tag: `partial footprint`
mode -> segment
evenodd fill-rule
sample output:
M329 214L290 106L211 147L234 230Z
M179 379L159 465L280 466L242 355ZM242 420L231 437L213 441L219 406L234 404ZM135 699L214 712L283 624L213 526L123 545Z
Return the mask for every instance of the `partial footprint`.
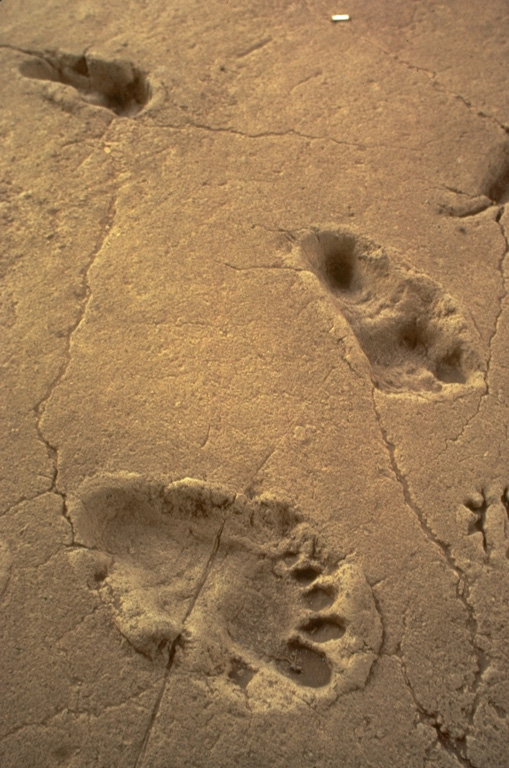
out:
M136 649L150 658L155 658L159 651L172 644L182 631L185 618L190 611L224 518L224 509L233 503L233 496L191 480L186 480L166 487L162 484L150 484L132 473L110 476L99 476L84 482L76 495L69 495L68 510L75 534L74 543L91 551L94 556L83 563L80 549L71 553L78 567L84 567L91 586L99 590L100 597L110 606L117 628Z
M325 230L308 235L300 243L300 261L313 271L329 292L336 307L348 321L371 365L373 381L378 388L388 391L406 390L439 392L451 385L469 385L483 382L481 358L475 347L471 332L454 299L435 282L370 241L348 232Z
M470 194L453 187L446 187L448 199L441 203L438 208L439 213L459 218L474 216L492 206L500 206L509 202L509 142L504 140L490 152L486 159L486 171L483 178L478 181L476 194Z
M225 530L222 540L226 558L216 567L235 574L234 588L226 587L220 599L222 606L220 613L224 619L228 636L232 642L230 650L234 652L230 677L236 682L237 671L242 659L243 669L257 672L264 684L278 672L298 686L336 693L363 687L380 649L382 629L371 591L359 566L332 558L321 548L308 525L300 523L279 544L266 542L263 555L254 551L246 543L236 552L235 536L229 537Z
M33 52L34 58L20 64L20 71L25 77L56 82L72 86L84 101L108 109L121 116L132 116L140 112L151 96L151 90L144 74L128 61L118 60L108 62L87 54L77 55L51 51Z
M489 159L490 166L482 183L482 192L494 203L503 205L509 201L509 142L504 141L497 149Z
M75 533L74 561L111 609L117 627L135 648L152 659L178 640L193 674L216 679L226 694L239 689L263 700L268 690L281 689L289 701L302 688L336 694L364 685L379 651L382 638L381 623L370 587L356 564L330 556L318 543L315 534L293 508L271 499L252 500L188 479L167 486L147 483L136 475L102 476L85 482L68 501L68 511Z
M509 567L509 488L501 489L496 487L491 489L484 489L477 493L472 494L457 511L457 520L460 530L464 537L458 556L462 558L462 568L471 575L478 575L478 564L498 567Z

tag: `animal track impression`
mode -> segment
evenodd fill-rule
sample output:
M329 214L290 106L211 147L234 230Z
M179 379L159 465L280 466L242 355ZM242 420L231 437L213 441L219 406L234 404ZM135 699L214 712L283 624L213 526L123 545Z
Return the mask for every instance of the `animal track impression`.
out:
M305 690L335 695L364 685L379 651L382 638L381 623L370 588L358 564L332 557L319 543L310 526L289 506L264 497L254 501L190 479L166 485L147 482L135 475L122 474L89 479L67 502L77 546L70 551L75 567L87 574L89 584L109 607L118 630L140 652L155 660L166 650L177 649L193 674L215 679L226 695L238 691L257 700L271 703Z
M109 109L119 116L132 116L140 112L151 96L149 85L144 74L129 62L118 60L107 62L90 55L78 55L45 51L35 53L34 58L22 63L19 68L22 75L29 78L56 82L72 86L86 102Z
M375 386L382 390L398 392L403 390L441 392L450 385L474 384L483 381L481 359L473 343L471 333L454 299L435 282L370 241L348 232L325 230L310 234L301 241L299 261L311 269L329 292L337 310L344 315L370 363Z

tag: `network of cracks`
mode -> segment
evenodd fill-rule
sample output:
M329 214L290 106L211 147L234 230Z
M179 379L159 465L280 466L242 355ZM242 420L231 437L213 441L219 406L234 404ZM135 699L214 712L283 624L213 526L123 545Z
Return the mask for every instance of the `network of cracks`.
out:
M153 660L179 652L195 659L198 671L205 658L214 658L213 674L235 688L249 693L259 681L289 686L290 692L301 689L339 693L363 687L380 652L383 626L363 570L352 558L331 554L299 512L276 500L252 499L190 479L165 485L149 482L138 476L120 473L88 479L69 499L68 512L75 536L69 557L80 570L87 557L92 576L89 583L108 608L117 629L136 651ZM398 254L350 231L332 227L311 229L297 243L299 263L314 273L336 311L344 317L368 362L374 386L386 392L443 392L484 382L484 370L478 341L458 302L437 283L401 259ZM25 78L58 83L73 88L80 99L126 118L142 112L153 94L146 73L126 60L106 61L92 55L46 51L33 53L18 69ZM484 497L467 502L464 513L465 532L479 542L487 562L498 550L487 521L490 508ZM509 201L509 162L507 157L485 183L484 199L453 215L472 215L493 204L503 205ZM506 490L501 505L508 510Z

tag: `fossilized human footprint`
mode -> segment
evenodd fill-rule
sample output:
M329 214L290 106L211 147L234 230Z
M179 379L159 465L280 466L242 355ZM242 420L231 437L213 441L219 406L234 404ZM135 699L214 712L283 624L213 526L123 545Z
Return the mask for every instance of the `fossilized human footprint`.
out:
M483 385L482 363L474 341L474 335L461 313L457 302L434 281L410 266L394 254L367 239L345 230L317 230L302 237L290 258L297 263L311 269L327 290L335 308L342 313L350 325L371 366L373 382L380 389L388 391L418 391L441 392L450 385Z
M90 584L110 607L117 628L138 651L153 659L176 645L195 658L195 673L220 678L226 686L257 689L257 681L278 680L290 697L294 687L328 691L336 694L363 685L378 654L383 633L371 590L360 567L349 560L335 558L320 545L312 529L293 508L270 498L250 499L189 478L169 485L148 482L136 475L122 474L113 476L99 476L85 482L68 500L68 511L76 535L72 558L82 563L84 556L92 565Z

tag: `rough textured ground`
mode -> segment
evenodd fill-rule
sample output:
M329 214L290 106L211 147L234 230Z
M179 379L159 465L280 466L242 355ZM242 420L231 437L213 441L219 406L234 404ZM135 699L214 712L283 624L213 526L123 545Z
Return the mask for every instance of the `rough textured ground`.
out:
M506 1L346 0L341 6L320 0L82 2L3 0L0 4L1 182L2 467L0 535L1 645L0 765L4 768L185 768L389 768L506 768L509 764L509 520L508 361L509 106L507 95L509 16ZM330 15L350 12L351 22L332 24Z

